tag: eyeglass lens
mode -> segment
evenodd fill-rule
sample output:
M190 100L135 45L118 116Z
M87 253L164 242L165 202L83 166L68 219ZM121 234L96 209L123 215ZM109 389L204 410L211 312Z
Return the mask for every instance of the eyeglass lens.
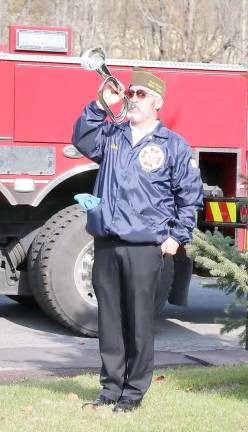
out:
M130 89L129 88L126 92L127 97L130 99L132 99L136 93L137 98L142 99L144 99L148 94L148 93L141 89L136 90L136 91Z

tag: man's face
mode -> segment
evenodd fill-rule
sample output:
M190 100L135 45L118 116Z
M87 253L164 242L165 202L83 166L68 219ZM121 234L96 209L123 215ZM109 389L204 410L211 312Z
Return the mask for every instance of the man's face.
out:
M159 108L159 98L149 93L149 89L138 85L136 86L131 86L127 94L131 102L131 106L127 113L127 118L132 122L137 123L141 123L147 121L147 120L156 118L157 114L157 108Z

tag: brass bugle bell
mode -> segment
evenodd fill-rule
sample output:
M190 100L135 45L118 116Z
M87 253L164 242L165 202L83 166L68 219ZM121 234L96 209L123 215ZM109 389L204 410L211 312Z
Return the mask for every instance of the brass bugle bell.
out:
M123 89L116 78L113 77L110 72L105 63L106 56L104 51L101 47L98 47L87 50L82 56L81 59L81 66L85 69L90 70L94 70L100 74L104 79L103 84L98 92L99 100L104 109L110 117L114 122L121 122L125 118L130 102L126 95L123 94ZM122 102L122 107L120 113L117 115L115 115L105 101L103 95L103 89L106 84L108 84L121 96Z

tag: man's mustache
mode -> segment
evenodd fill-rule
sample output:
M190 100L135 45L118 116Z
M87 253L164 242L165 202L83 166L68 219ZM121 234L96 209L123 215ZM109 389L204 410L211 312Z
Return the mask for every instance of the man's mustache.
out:
M132 111L135 110L139 111L138 107L136 103L133 103L129 106L128 111Z

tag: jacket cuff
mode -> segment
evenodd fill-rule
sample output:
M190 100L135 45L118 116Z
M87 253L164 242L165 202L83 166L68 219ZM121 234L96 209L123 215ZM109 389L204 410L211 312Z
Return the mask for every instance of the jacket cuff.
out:
M182 226L179 222L175 222L174 226L170 229L170 237L174 238L179 244L179 245L187 243L191 241L192 239L192 231L188 229L184 226Z
M182 244L180 240L171 234L168 236L173 239L180 245Z
M104 119L107 115L106 111L105 110L100 108L97 104L96 101L91 101L88 106L89 109L96 115Z

